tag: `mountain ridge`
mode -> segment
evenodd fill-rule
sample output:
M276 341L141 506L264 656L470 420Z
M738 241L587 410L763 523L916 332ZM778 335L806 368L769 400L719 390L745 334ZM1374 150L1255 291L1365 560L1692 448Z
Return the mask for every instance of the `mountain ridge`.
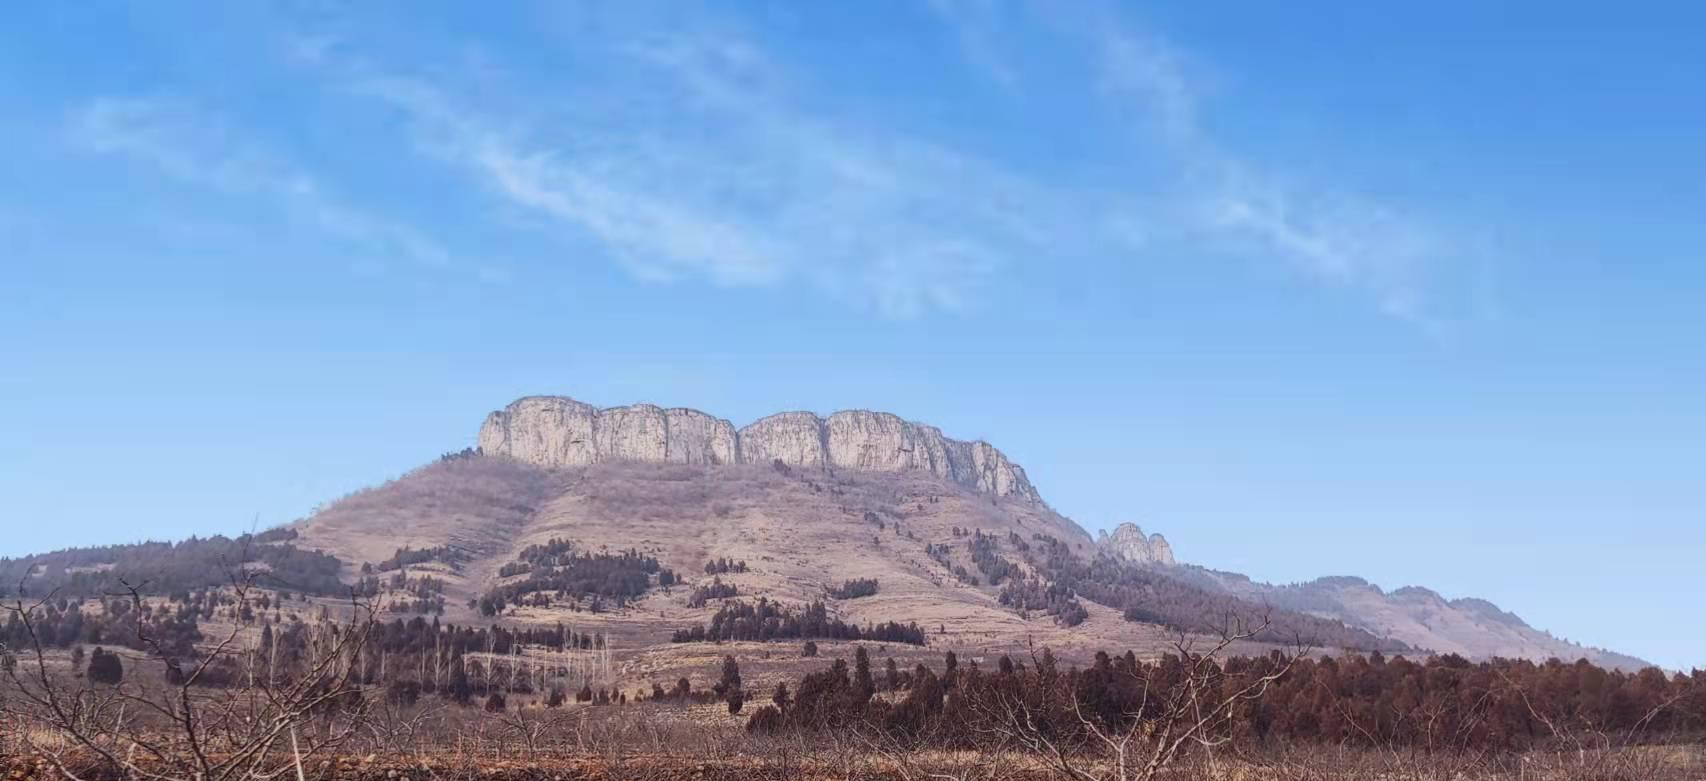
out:
M1254 580L1246 575L1185 564L1173 569L1174 574L1196 584L1245 598L1332 619L1442 654L1454 653L1473 659L1500 657L1542 660L1554 657L1567 660L1584 658L1603 667L1635 670L1651 666L1650 662L1627 654L1575 642L1531 626L1518 615L1480 597L1447 598L1432 589L1411 584L1388 591L1360 576L1325 576L1308 581L1278 585Z
M985 440L958 440L947 437L935 426L910 421L892 413L861 409L841 410L826 416L800 411L778 412L761 418L737 430L730 421L690 407L663 407L645 403L601 408L566 396L525 396L486 416L476 440L481 451L547 467L570 467L612 462L669 463L714 465L783 463L790 466L851 468L882 472L924 471L998 497L1015 496L1041 504L1042 498L1019 465Z

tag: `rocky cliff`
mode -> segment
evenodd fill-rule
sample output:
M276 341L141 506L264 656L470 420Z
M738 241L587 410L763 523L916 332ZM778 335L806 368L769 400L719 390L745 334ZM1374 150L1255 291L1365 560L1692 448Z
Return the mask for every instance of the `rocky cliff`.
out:
M935 427L910 422L888 413L857 410L837 412L825 418L809 412L787 412L765 417L737 431L730 422L690 409L665 409L646 404L601 409L566 397L524 397L489 415L479 431L478 444L483 452L549 467L583 466L611 462L643 462L701 464L769 463L776 460L794 466L844 468L883 472L924 471L991 495L1041 502L1022 468L988 443L952 440Z
M1176 563L1170 545L1160 534L1146 535L1138 525L1128 522L1119 524L1111 534L1105 531L1099 534L1097 542L1103 549L1137 564L1171 566Z

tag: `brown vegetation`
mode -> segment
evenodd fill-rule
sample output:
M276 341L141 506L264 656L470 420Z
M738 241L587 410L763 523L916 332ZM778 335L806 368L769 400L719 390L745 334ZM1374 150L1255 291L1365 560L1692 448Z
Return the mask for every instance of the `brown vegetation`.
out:
M344 613L254 636L238 624L187 649L159 644L139 622L141 658L117 680L66 668L35 635L47 602L15 600L7 610L23 629L24 645L6 647L0 707L6 754L24 758L12 776L143 781L298 778L795 778L974 779L1061 778L1076 781L1155 779L1346 779L1350 778L1687 779L1701 771L1699 735L1706 734L1706 675L1622 674L1581 664L1481 663L1443 656L1420 663L1378 657L1314 658L1304 646L1255 658L1225 657L1239 642L1272 628L1267 619L1241 624L1232 616L1212 643L1179 633L1172 653L1153 661L1100 654L1084 669L1064 665L1047 649L982 665L947 652L939 665L876 665L866 645L799 679L770 686L746 676L733 653L716 658L711 687L684 678L631 696L598 683L611 670L582 666L571 703L560 671L543 669L551 647L597 645L559 630L506 631L378 621L372 606L353 602ZM237 568L231 598L246 603L260 598Z

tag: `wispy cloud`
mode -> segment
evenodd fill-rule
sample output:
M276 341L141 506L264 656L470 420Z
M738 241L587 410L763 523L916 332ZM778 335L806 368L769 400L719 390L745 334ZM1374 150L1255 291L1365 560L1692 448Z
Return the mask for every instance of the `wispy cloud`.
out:
M1414 217L1372 199L1338 191L1319 183L1301 184L1226 149L1199 125L1200 92L1181 66L1179 53L1168 42L1105 23L1099 31L1101 78L1111 97L1136 101L1147 107L1170 153L1188 172L1187 195L1195 205L1196 229L1253 244L1258 250L1286 260L1299 270L1323 282L1365 290L1384 313L1434 327L1425 306L1422 280L1429 264L1443 260L1443 239Z
M377 255L404 258L420 264L445 267L451 260L448 252L414 228L376 216L351 205L326 190L314 176L284 160L215 114L190 101L161 97L105 97L92 100L73 113L69 129L74 140L94 152L125 157L151 166L170 178L224 194L261 198L277 205L289 218L301 221L332 237L366 248Z
M799 279L897 318L974 306L980 286L1001 270L1033 256L1056 233L1045 223L1060 211L1044 188L980 161L900 133L834 121L798 107L785 87L787 76L753 45L739 39L700 36L652 40L616 48L614 67L633 74L650 94L667 96L663 103L634 99L545 121L514 105L484 110L443 83L392 75L374 67L351 67L342 77L351 91L382 101L406 116L422 153L466 172L510 206L544 218L572 241L592 240L636 274L655 281L694 277L734 286L775 285Z
M1460 248L1425 219L1377 199L1336 189L1330 182L1306 181L1224 146L1204 127L1205 93L1188 52L1160 36L1139 29L1109 9L1099 7L1081 16L1050 14L1047 27L1068 37L1084 55L1081 66L1104 104L1129 111L1114 114L1140 118L1131 130L1140 146L1166 161L1180 173L1176 184L1159 185L1165 198L1185 203L1183 224L1168 226L1210 243L1281 260L1311 278L1371 295L1380 311L1436 330L1441 325L1429 299L1428 281ZM1006 62L991 63L991 3L930 0L930 8L963 39L980 42L966 49L968 64L1005 83L1013 82L1015 68ZM1142 216L1132 215L1133 224L1143 224Z
M417 153L465 176L506 215L541 229L579 258L606 257L641 279L749 287L806 284L894 317L975 308L1016 273L1048 266L1058 280L1104 272L1095 265L1148 259L1158 237L1171 250L1229 251L1281 262L1305 278L1368 296L1382 312L1431 327L1439 320L1430 287L1439 265L1457 249L1446 233L1404 208L1300 176L1219 142L1206 119L1212 110L1194 54L1095 6L1077 16L992 0L927 0L967 63L1005 88L991 100L1028 101L1030 89L1050 85L1049 112L1078 110L1111 147L1084 157L1102 159L1095 176L1038 167L1036 159L1008 160L993 148L976 155L906 125L906 115L839 114L836 100L825 100L811 67L783 64L757 42L715 24L673 31L569 32L576 74L534 85L498 66L501 56L480 53L476 69L424 69L390 61L355 38L302 35L290 50L299 63L345 93L380 103L401 117ZM247 159L185 162L149 151L162 168L225 180L265 179L269 190L293 200L319 190L284 171ZM1050 37L1048 72L1027 73L1022 55L1036 36ZM1108 175L1136 159L1132 177Z

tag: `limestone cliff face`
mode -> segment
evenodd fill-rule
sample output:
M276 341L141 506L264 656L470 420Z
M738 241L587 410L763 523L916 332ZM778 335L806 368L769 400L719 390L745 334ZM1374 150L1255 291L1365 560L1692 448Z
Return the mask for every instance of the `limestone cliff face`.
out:
M1139 526L1129 522L1119 524L1111 534L1104 531L1099 535L1098 544L1105 549L1132 562L1141 564L1171 566L1176 563L1170 545L1160 534L1145 535Z
M665 411L667 435L666 443L668 460L681 463L711 465L739 463L737 432L730 422L713 417L697 410L677 408Z
M765 417L740 430L741 463L767 463L778 460L786 464L802 466L823 466L829 462L822 422L815 414L804 412L786 412Z
M549 467L575 466L614 461L702 464L730 464L739 462L737 433L731 423L691 409L664 409L647 404L601 409L563 397L528 397L515 401L503 410L489 414L481 428L477 442L482 451Z
M727 421L690 409L665 409L643 404L601 410L564 397L525 397L488 416L478 435L481 451L550 467L578 466L613 461L702 464L767 463L778 461L794 466L842 468L884 472L923 471L981 492L1041 502L1022 469L989 443L950 440L935 427L908 422L892 414L860 410L837 412L826 418L807 412L787 412L765 417L738 431Z

